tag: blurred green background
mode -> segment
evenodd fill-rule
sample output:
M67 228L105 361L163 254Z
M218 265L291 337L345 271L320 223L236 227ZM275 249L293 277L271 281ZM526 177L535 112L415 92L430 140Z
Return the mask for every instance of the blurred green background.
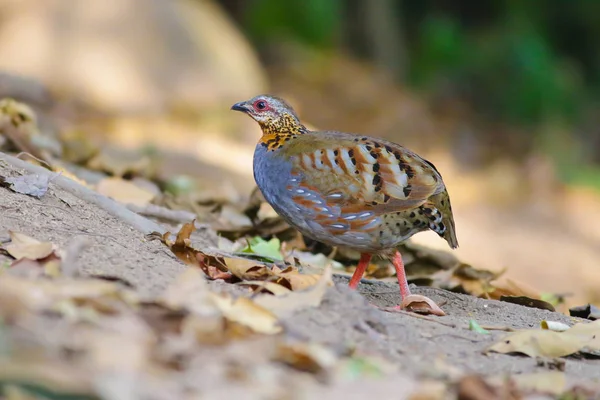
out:
M375 1L347 0L221 0L223 5L239 24L268 64L286 55L273 54L273 48L283 42L298 42L323 52L344 52L389 71L397 82L423 94L431 100L446 103L459 100L466 103L483 121L491 125L510 125L519 129L518 147L523 151L535 147L551 155L563 180L600 187L600 174L595 166L600 162L599 102L600 98L600 2L591 0L533 0L529 1L505 0L474 2L469 0Z

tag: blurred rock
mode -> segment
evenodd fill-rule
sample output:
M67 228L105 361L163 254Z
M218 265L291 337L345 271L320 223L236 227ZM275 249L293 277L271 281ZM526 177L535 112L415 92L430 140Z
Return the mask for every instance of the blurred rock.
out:
M202 105L249 97L265 89L266 80L258 61L250 46L213 0L108 0L104 1L72 0L0 0L0 69L38 80L51 89L68 94L76 94L106 111L155 111L181 104ZM29 96L44 103L46 95L42 89L33 88Z

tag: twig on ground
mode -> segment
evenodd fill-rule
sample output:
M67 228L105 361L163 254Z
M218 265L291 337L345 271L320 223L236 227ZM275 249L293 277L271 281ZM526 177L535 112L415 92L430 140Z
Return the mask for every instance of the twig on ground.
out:
M70 179L61 175L56 177L52 180L55 185L72 194L82 200L94 204L108 213L139 231L145 234L155 231L164 234L166 231L165 227L129 210L124 206L113 200L89 189ZM42 167L28 163L10 155L0 152L0 159L18 168L20 168L32 173L54 177L56 174Z
M503 331L508 332L512 332L516 331L516 329L506 326L481 326L482 329L488 330Z
M20 159L21 159L21 156L25 155L32 158L41 164L43 164L49 169L53 168L52 167L52 165L48 162L42 159L41 159L30 153L24 151L19 153L14 156Z

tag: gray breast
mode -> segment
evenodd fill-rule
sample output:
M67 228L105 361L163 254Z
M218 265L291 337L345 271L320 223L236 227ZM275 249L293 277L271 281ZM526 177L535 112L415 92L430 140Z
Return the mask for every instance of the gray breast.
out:
M277 152L268 151L265 147L260 144L255 149L253 165L255 180L258 186L266 200L280 215L286 219L293 217L297 210L291 198L290 191L286 189L292 183L292 166L290 161Z
M339 246L350 246L361 250L373 249L373 238L365 232L355 231L350 231L342 225L336 227L339 223L340 212L339 207L327 206L326 200L321 193L299 187L305 177L297 172L292 175L292 162L277 152L268 151L265 147L259 144L256 148L254 156L254 176L257 184L266 200L283 219L305 235L321 242ZM294 194L302 196L309 196L315 206L311 208L297 204L292 198ZM331 229L336 230L336 234L332 234ZM373 222L380 223L379 219Z

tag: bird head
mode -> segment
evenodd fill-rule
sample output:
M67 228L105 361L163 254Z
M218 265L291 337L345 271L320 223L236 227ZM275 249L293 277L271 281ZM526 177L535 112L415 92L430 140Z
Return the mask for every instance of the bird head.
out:
M292 133L295 129L301 131L305 129L300 122L298 117L292 107L283 100L277 97L268 95L258 95L249 100L236 103L230 108L233 110L243 112L259 123L264 132L279 132L281 133L288 132Z

